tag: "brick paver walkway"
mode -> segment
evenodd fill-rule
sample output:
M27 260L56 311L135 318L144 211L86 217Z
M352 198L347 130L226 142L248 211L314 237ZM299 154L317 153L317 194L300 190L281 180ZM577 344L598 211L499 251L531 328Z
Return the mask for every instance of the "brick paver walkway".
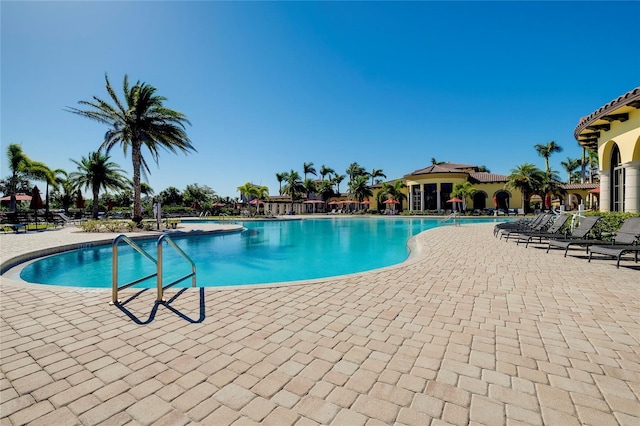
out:
M403 265L368 273L298 285L251 288L168 290L169 304L154 309L154 292L124 291L129 300L122 308L108 305L111 292L24 285L3 277L1 287L1 326L0 425L132 424L275 425L447 425L640 425L640 265L627 260L619 270L610 259L587 263L583 252L574 251L565 259L559 251L548 254L533 246L526 248L492 238L492 224L437 228L418 237L419 254ZM1 239L3 254L9 238Z

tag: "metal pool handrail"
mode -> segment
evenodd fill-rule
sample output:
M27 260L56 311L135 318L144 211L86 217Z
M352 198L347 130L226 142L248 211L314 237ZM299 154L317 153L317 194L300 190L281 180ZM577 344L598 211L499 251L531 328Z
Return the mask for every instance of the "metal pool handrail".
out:
M119 303L118 296L118 291L124 289L128 288L143 281L147 280L157 275L157 260L144 250L131 239L125 235L119 235L112 241L112 303L114 304ZM156 273L144 277L130 282L121 286L118 285L118 246L121 241L125 242L135 250L156 265Z
M163 234L158 238L157 245L157 259L143 249L131 239L125 235L120 235L115 238L112 243L112 304L119 304L118 295L118 291L122 290L149 279L156 277L157 291L157 302L163 302L163 291L190 277L192 278L192 287L196 287L196 265L183 250L179 248L167 234ZM118 285L118 246L121 241L125 242L135 250L156 265L156 272L122 285ZM192 272L166 285L163 284L163 270L162 243L165 241L171 245L177 252L191 264Z
M172 240L166 233L165 235L160 236L157 242L157 250L158 254L157 265L157 301L159 302L163 301L163 291L190 277L192 278L192 287L196 287L196 265L188 255L179 247ZM172 247L186 260L191 264L192 272L182 277L177 279L170 283L163 286L163 260L162 253L163 251L162 244L164 240Z

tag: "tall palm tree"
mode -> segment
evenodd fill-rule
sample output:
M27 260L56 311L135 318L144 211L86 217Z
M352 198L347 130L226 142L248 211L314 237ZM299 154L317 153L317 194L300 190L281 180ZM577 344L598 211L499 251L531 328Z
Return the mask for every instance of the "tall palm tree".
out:
M459 182L454 184L453 188L452 195L459 197L463 200L462 203L462 209L466 211L466 202L468 198L472 197L477 191L468 180L464 182Z
M335 170L332 168L322 165L319 172L323 181L327 175L335 174Z
M567 173L568 178L567 179L567 183L571 183L571 178L573 173L576 169L580 167L581 163L580 159L573 159L567 156L567 160L560 163L563 168Z
M349 180L352 181L357 176L365 174L365 169L356 162L352 163L351 163L346 171L347 175L349 176Z
M530 196L536 192L542 185L544 178L544 172L539 169L532 163L524 163L511 170L506 186L507 188L520 190L522 195L522 207L526 213L529 209L528 208L527 202Z
M282 189L282 183L287 181L289 174L288 172L283 172L279 173L276 173L276 178L279 184L279 195L281 195L283 194Z
M79 188L91 189L93 198L92 215L94 218L98 218L99 206L99 195L100 189L109 190L124 190L130 188L131 182L125 177L123 168L122 170L118 164L110 161L110 155L99 152L91 152L86 158L82 156L81 161L71 160L77 167L77 171L70 173L69 179L74 187Z
M105 139L99 148L108 151L116 145L121 145L125 155L130 147L133 170L134 208L134 220L140 222L143 217L139 216L141 209L141 168L149 174L149 168L142 154L143 146L147 148L152 158L157 164L159 149L163 148L173 153L180 151L184 153L195 150L186 134L185 125L190 123L184 114L164 106L165 97L156 94L156 88L140 81L129 87L128 75L124 76L123 86L124 104L118 97L112 87L105 73L106 89L114 106L94 95L93 101L79 101L80 105L86 106L90 109L67 108L68 111L112 127L105 133Z
M306 179L308 174L313 174L311 175L317 176L317 174L316 170L313 166L314 163L313 162L309 162L309 163L304 162L303 165L303 170L304 178Z
M541 157L545 158L545 164L546 168L545 169L548 174L550 169L549 164L549 159L552 154L556 152L562 152L562 147L558 145L555 141L551 141L545 144L536 144L534 147Z
M593 178L595 173L598 168L599 160L598 153L596 150L592 150L588 149L587 151L587 155L586 159L587 163L589 166L589 183L593 183Z
M336 192L339 197L340 193L340 186L339 188L340 183L347 177L344 175L340 175L336 174L332 179L336 186Z
M387 176L384 174L382 169L376 169L374 168L369 174L369 175L371 178L371 186L375 185L374 184L374 179L380 177L386 178Z

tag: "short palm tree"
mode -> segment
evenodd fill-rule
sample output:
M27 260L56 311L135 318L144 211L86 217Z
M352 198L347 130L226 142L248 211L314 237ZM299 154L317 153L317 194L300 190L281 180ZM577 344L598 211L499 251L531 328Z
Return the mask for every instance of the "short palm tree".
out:
M468 180L464 182L459 182L454 184L453 188L452 195L456 196L462 199L462 209L466 211L466 203L468 198L472 197L477 191Z
M373 193L368 183L368 177L365 175L359 175L349 182L349 193L351 197L356 200L360 203L366 198L371 197Z
M562 184L556 171L551 170L547 173L544 173L540 188L539 189L540 194L545 197L548 195L562 196L566 194L566 190L562 188Z
M21 145L14 143L8 145L7 150L7 156L11 173L11 175L8 180L8 192L12 197L10 203L10 211L15 211L16 207L15 195L18 186L21 181L24 180L32 162L30 158L23 152Z
M552 154L556 152L562 152L562 147L558 145L555 141L551 141L545 144L536 144L534 147L541 157L545 158L545 169L548 173L550 169L549 163L549 159Z
M307 198L309 198L311 194L316 192L317 191L316 184L314 180L310 178L305 178L302 184L304 188L304 192L305 192Z
M106 89L114 105L94 96L92 101L79 101L79 104L90 108L89 109L67 108L68 111L112 127L105 135L105 139L99 148L109 150L117 145L121 145L125 155L130 147L133 171L134 205L134 220L139 222L142 217L138 215L141 210L141 168L149 174L149 168L142 154L143 146L147 148L153 160L158 163L159 148L163 148L173 153L195 151L185 131L185 124L190 124L185 115L177 111L163 106L166 98L156 94L156 88L145 83L136 82L133 86L129 86L128 76L125 75L123 85L124 102L119 99L112 87L106 74Z
M528 208L527 202L530 196L536 192L542 185L544 178L544 172L539 169L532 163L524 163L511 170L506 186L507 188L520 190L522 195L522 207L526 213L529 209Z
M32 161L28 168L28 174L35 179L43 181L46 185L45 198L45 217L48 217L49 213L49 194L50 186L56 191L61 180L60 176L62 173L65 177L68 174L62 169L51 170L45 163L37 161Z
M300 176L298 172L292 169L288 175L286 184L283 190L283 193L289 195L291 198L292 205L304 191L304 186Z
M109 190L123 190L131 188L131 182L125 177L123 168L122 170L118 164L110 161L110 155L99 152L91 152L86 158L82 156L81 161L71 160L77 167L77 171L70 173L69 180L75 188L79 188L84 187L91 190L93 198L92 215L94 218L98 218L99 208L99 195L100 189Z
M389 187L388 193L392 198L399 202L398 206L401 211L402 209L402 203L407 197L404 192L404 188L406 188L406 184L401 180L399 179L394 181L390 188Z

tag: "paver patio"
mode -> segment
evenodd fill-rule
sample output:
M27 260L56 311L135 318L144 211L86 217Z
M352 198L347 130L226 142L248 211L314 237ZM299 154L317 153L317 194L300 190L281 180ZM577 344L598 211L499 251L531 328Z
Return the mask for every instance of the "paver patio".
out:
M566 259L560 252L548 253L533 244L528 248L493 238L491 223L432 229L418 236L413 256L405 264L366 273L293 285L217 289L167 290L168 305L153 311L154 291L124 290L123 299L131 299L121 308L109 305L110 291L29 285L4 277L0 282L0 372L0 425L124 424L283 425L335 424L340 425L519 425L640 425L640 265L628 260L617 270L613 260L587 261L584 251L572 250ZM96 238L67 229L43 233L0 236L3 260L27 249ZM198 277L200 283L212 277Z

